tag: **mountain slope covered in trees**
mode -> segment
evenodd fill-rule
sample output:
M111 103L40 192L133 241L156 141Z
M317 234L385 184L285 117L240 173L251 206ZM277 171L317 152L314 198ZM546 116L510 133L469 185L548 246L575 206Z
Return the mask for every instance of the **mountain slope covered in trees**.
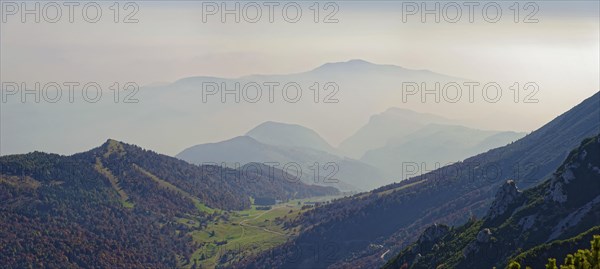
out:
M571 241L575 242L584 241L589 242L589 236L600 227L600 161L600 135L582 141L580 146L571 152L565 161L548 180L537 186L523 191L518 190L514 181L507 181L497 193L494 201L485 218L478 221L471 221L462 227L450 228L439 225L430 226L419 239L404 250L394 259L385 268L504 268L519 252L531 250L539 245L560 240L565 240L579 235L580 239ZM546 257L562 257L577 250L575 244L569 245L562 243L551 246L552 251L535 250L517 259L524 265L539 268L545 263L533 258L542 256L545 251Z
M292 183L285 180L282 171L274 169L271 175L250 170L243 171L212 166L195 166L183 161L113 140L109 140L101 146L83 153L67 156L37 152L20 155L0 156L0 215L2 220L0 224L0 264L10 268L44 267L65 268L90 267L116 268L172 268L189 264L190 254L199 247L182 229L177 219L185 217L204 223L217 216L220 210L246 209L250 207L251 197L269 197L282 200L324 195L337 194L337 190L331 187L309 186L298 182Z

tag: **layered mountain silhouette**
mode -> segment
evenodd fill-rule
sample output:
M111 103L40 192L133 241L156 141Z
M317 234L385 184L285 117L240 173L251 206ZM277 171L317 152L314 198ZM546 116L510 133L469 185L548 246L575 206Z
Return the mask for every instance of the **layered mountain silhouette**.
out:
M425 113L419 113L411 110L398 108L390 108L384 112L376 115L371 116L367 124L359 129L358 131L343 141L339 146L340 151L354 158L361 158L368 151L383 147L392 139L403 137L412 133L429 124L436 123L441 124L446 123L452 123L452 120L436 115Z
M302 170L299 176L305 183L336 187L343 191L370 190L402 179L405 175L403 168L408 163L433 169L436 165L439 167L514 141L523 136L524 133L477 130L463 126L438 124L432 122L451 122L453 121L431 114L418 113L407 109L392 108L381 114L373 116L370 122L343 143L339 149L332 147L315 131L300 125L269 121L258 125L242 136L215 143L198 144L184 150L175 156L194 164L211 163L227 163L233 165L242 165L253 162L272 163L280 168L288 164L298 164L300 169L292 167L294 171ZM360 160L346 157L343 153L352 148L368 150ZM317 172L315 165L321 166Z
M191 163L198 164L214 163L219 164L224 163L229 166L242 166L249 163L260 163L280 169L284 169L298 179L305 183L326 186L333 186L344 191L369 190L385 184L383 176L376 168L356 160L342 157L308 147L275 145L262 143L249 136L241 136L232 139L215 143L202 144L191 147L179 153L176 157ZM248 133L257 134L252 131ZM263 134L263 138L268 136Z
M73 103L23 105L18 98L10 98L2 107L4 115L30 115L28 125L22 125L20 121L7 116L2 116L3 127L2 138L13 143L3 145L3 154L36 150L74 152L94 146L88 141L99 141L107 137L136 138L136 144L155 145L153 150L175 154L174 150L188 147L202 141L214 141L219 138L243 135L242 131L252 128L268 119L280 122L291 122L316 128L327 137L336 136L340 137L355 130L372 115L378 112L385 103L402 98L398 87L404 81L460 81L460 79L425 70L414 70L392 65L382 65L359 60L329 63L305 72L277 75L256 75L237 78L226 78L202 76L183 78L168 84L154 85L142 88L134 94L130 91L119 96L119 102L115 102L112 95L105 94L101 100L92 105L82 99L81 95L75 95ZM151 136L146 134L170 134L177 129L177 138L165 142L161 135ZM284 90L285 85L300 85L301 95L296 101L296 86ZM67 142L62 139L66 131L73 137ZM271 93L265 83L275 85ZM36 134L44 131L44 137L40 138ZM131 97L128 103L124 102L125 96ZM206 131L211 126L220 126L220 128L210 128L211 132ZM256 85L260 87L260 93L257 92ZM228 119L225 127L223 119Z
M403 166L411 165L430 170L436 169L454 162L461 161L470 156L495 148L506 145L523 137L526 133L491 131L474 129L462 126L452 125L429 124L409 134L390 138L385 146L367 151L360 160L379 168L387 175L401 179L408 174Z
M253 227L267 234L283 236L270 251L240 258L231 248L221 257L236 256L223 265L244 268L365 268L388 267L436 268L443 264L452 268L479 268L504 267L511 259L536 267L548 256L564 256L599 231L598 147L600 128L600 92L529 134L475 129L458 120L410 110L429 111L440 114L455 104L408 104L373 115L403 97L397 86L404 82L460 82L465 80L427 71L353 60L345 62L325 64L307 72L281 75L255 75L238 78L193 77L140 89L137 103L119 103L108 97L93 105L81 100L67 106L44 103L31 106L13 100L2 105L2 135L9 152L26 152L22 149L53 148L72 152L92 140L108 137L137 137L136 143L159 145L158 151L178 149L225 136L233 139L188 147L174 158L111 139L91 150L67 156L40 152L0 156L0 257L3 265L10 268L33 267L67 268L76 267L175 268L183 265L196 267L202 244L218 246L225 243L210 239L192 240L188 224L192 222L199 231L208 226L236 225L245 234L245 227ZM294 201L295 211L286 209L256 213L249 209L254 198L271 201L338 195L342 191L349 195L332 201ZM230 215L239 210L247 210L244 221L258 222L264 212L280 232L260 226L243 226L244 222L228 223ZM316 132L301 125L312 126L327 136L342 133L349 135L336 149ZM491 107L475 102L459 113L493 113L501 106ZM301 99L291 101L289 93L282 95L281 88L291 84L303 88ZM227 92L206 92L206 85L228 88ZM266 90L265 83L279 87L272 97ZM29 122L7 116L27 113ZM258 85L264 87L261 95L250 91ZM176 130L178 135L173 139L163 138ZM238 86L251 92L234 92ZM257 96L263 98L256 102L247 100ZM446 166L435 170L435 162ZM414 164L408 172L405 163Z
M337 200L330 204L321 206L305 213L295 222L306 227L298 237L273 251L284 255L263 254L246 260L240 267L256 267L313 268L334 267L371 268L383 265L388 257L393 257L414 240L428 226L437 223L452 225L462 224L471 217L484 217L491 205L498 189L508 179L512 179L516 185L523 189L538 185L553 174L568 155L585 138L595 136L600 132L600 93L596 93L581 103L525 137L511 144L468 158L463 161L369 192ZM316 245L321 246L331 246L336 251L326 256L300 255Z

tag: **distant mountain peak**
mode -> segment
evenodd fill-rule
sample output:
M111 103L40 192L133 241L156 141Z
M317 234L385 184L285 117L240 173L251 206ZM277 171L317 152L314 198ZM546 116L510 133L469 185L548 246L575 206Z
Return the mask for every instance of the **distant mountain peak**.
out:
M386 114L390 114L399 115L403 114L410 115L421 115L434 116L438 118L442 118L444 117L434 114L430 113L420 112L405 108L395 107L391 107L378 115Z
M405 119L409 119L414 118L416 122L417 119L422 120L426 122L443 123L451 123L452 120L439 115L429 113L419 112L412 110L404 108L395 107L391 107L381 113L370 116L370 121L378 120L384 118Z
M302 147L311 148L331 153L335 153L335 149L315 131L309 128L296 124L284 123L271 121L267 121L258 125L246 133L246 135L262 143L272 145L281 146Z
M262 123L253 128L254 129L261 127L270 126L277 126L294 127L299 127L306 128L302 126L297 124L280 122L274 121L266 121Z
M403 69L402 67L393 65L386 65L378 64L370 62L360 59L353 59L343 62L332 62L326 63L312 70L313 72L318 71L332 71L336 72L349 71L362 71L369 70L382 67L390 67L394 68Z
M365 60L359 59L352 59L348 61L345 63L352 64L374 64Z
M322 65L322 66L333 65L378 65L368 61L360 59L351 59L351 60L339 62L329 62Z
M99 147L103 148L108 149L106 148L122 147L124 143L120 141L110 138L109 138Z

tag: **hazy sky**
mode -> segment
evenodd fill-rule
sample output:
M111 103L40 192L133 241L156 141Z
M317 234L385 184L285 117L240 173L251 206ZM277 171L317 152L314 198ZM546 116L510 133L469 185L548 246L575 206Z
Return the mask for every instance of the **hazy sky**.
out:
M140 1L135 3L139 8L133 17L138 23L123 23L124 17L135 9L120 6L119 23L113 23L112 2L100 2L103 13L99 23L86 23L81 14L81 5L75 8L74 23L68 22L67 7L62 7L63 17L56 23L32 23L33 17L26 17L27 23L20 22L20 13L8 15L3 2L3 21L1 27L1 81L35 82L60 81L134 82L143 85L159 82L171 82L189 76L208 76L237 77L252 74L273 74L303 72L325 63L361 59L376 63L397 65L413 69L427 69L444 74L483 81L534 81L539 85L545 101L531 110L540 120L514 125L514 130L531 131L599 90L600 29L598 1L560 1L534 2L536 7L525 7L525 2L520 2L518 22L514 23L514 1L498 1L503 15L494 23L486 22L481 9L485 2L474 8L473 24L467 18L468 7L458 1L463 15L457 23L435 22L431 14L423 24L418 14L406 17L407 22L403 22L403 4L391 1L361 1L339 2L325 8L327 2L320 2L319 23L314 23L313 1L297 1L303 13L297 24L286 22L281 7L287 2L277 2L273 23L269 22L268 9L263 2L257 2L263 14L258 23L234 22L234 16L228 16L224 24L218 14L207 17L207 23L203 22L203 2L185 1ZM344 134L328 133L324 137L336 145ZM335 23L324 23L325 17L333 11ZM538 23L523 23L530 14L530 20L537 19ZM250 7L246 10L251 18L255 11ZM437 2L417 2L425 3L432 7ZM453 7L448 7L447 11L453 16ZM233 7L236 2L227 2L228 7ZM19 117L19 115L3 115L3 117ZM247 2L238 2L242 8Z

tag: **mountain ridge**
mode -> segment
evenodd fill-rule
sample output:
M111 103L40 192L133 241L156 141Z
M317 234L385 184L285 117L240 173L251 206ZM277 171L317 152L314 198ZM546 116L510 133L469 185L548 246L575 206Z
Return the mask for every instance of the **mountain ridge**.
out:
M305 213L297 222L302 223L312 223L311 227L302 231L298 237L280 248L289 250L289 258L261 255L247 260L239 266L254 266L260 268L265 266L322 267L342 268L346 267L363 268L370 268L383 265L384 261L380 258L386 251L395 256L427 226L434 223L463 224L470 216L482 216L488 209L497 188L507 178L512 178L523 188L536 185L552 173L566 157L569 151L579 145L579 141L600 132L600 93L596 93L535 131L514 143L468 158L464 161L432 171L428 171L404 181L382 187L370 192L336 200L329 204ZM288 259L304 250L314 242L333 242L337 250L336 255L325 260L311 257L304 257L292 261ZM487 175L484 173L490 166L503 173ZM381 247L368 247L381 244Z
M274 166L280 169L290 166L296 167L300 169L299 179L304 182L326 186L334 186L343 191L355 191L359 189L372 189L383 183L383 177L376 168L356 160L338 156L327 152L305 147L292 147L269 145L247 136L241 136L215 143L201 144L190 147L177 154L176 157L191 163L200 165L204 163L224 163L232 165L240 165L256 162Z
M509 180L497 191L495 199L487 214L482 220L469 222L465 226L456 228L456 232L449 230L424 245L420 242L413 243L387 264L385 268L432 268L443 264L451 268L504 268L520 249L527 251L539 245L571 238L599 227L600 219L600 181L596 180L600 177L600 133L596 136L584 139L577 148L573 149L551 177L539 185L523 191L518 191L514 181ZM560 252L553 255L564 256L577 250L572 248L565 248ZM542 264L524 263L528 266L541 266ZM495 254L494 259L489 259L489 254Z

